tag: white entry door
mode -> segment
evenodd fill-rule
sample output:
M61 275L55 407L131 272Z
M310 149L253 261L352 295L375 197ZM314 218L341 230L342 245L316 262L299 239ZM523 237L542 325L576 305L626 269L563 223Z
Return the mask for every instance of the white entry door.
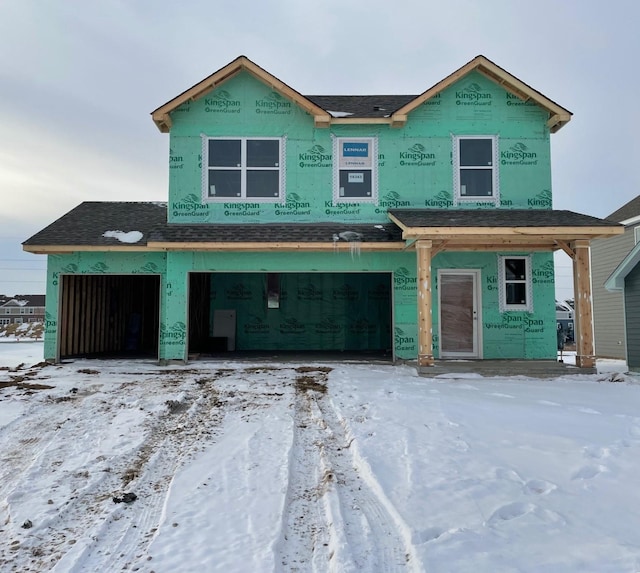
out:
M439 345L441 358L480 358L480 331L479 326L481 318L479 314L480 305L479 294L480 271L464 269L441 269L438 273L439 315Z

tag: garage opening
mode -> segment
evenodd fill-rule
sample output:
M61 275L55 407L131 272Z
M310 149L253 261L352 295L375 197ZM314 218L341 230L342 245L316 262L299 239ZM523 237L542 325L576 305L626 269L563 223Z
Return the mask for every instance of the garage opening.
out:
M315 353L385 358L392 359L392 291L391 273L189 273L189 355L193 358L199 355L269 353Z
M160 299L160 275L63 275L61 285L61 300L59 322L59 349L60 359L75 357L99 358L112 357L143 358L158 358Z

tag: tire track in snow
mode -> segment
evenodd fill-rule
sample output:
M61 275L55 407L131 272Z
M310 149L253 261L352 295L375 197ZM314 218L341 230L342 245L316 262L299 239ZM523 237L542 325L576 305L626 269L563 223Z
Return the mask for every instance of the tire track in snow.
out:
M283 530L278 550L283 571L375 571L381 573L421 571L411 540L411 533L376 481L366 463L354 452L353 439L326 393L327 369L310 376L300 376L296 384L295 425Z
M85 543L77 545L60 560L52 571L70 573L82 573L86 571L85 563L90 562L95 571L127 570L135 559L140 557L151 541L164 507L174 473L188 457L203 447L205 442L212 439L223 417L220 407L222 403L219 394L210 387L206 392L197 398L187 394L182 401L169 401L167 412L151 421L146 437L133 462L127 464L117 473L120 480L120 490L135 491L137 498L131 505L108 502L103 508L101 519L91 521L97 525L91 535L83 534Z
M322 437L311 416L311 402L307 389L297 384L293 406L294 432L289 458L289 465L287 489L283 511L282 529L276 553L276 566L281 566L280 572L286 573L302 573L327 571L332 556L329 549L329 523L321 500L327 478L321 471L320 448L322 444Z
M55 412L55 404L61 399L45 399L37 406L50 405L45 416L24 417L13 422L24 426L19 430L26 448L15 447L4 457L7 475L16 474L12 479L3 479L0 502L6 516L3 530L14 538L9 551L0 550L0 566L20 563L20 571L87 571L84 565L89 557L93 565L103 562L96 570L112 570L125 567L148 543L153 534L152 527L158 523L173 474L185 458L202 446L203 441L211 438L220 419L220 396L210 388L204 388L201 396L194 398L193 378L185 377L172 382L187 389L182 401L167 401L167 410L152 415L141 428L142 438L126 451L88 461L79 450L86 441L96 441L109 432L109 426L116 421L121 404L105 404L104 415L92 418L85 415L69 416L68 403L63 415ZM20 531L20 517L11 519L14 506L19 508L26 497L41 500L48 498L51 507L29 531ZM130 406L137 409L138 398L148 393L167 394L171 382L166 377L156 375L132 385L126 384ZM114 504L111 498L124 488L134 489L138 498L133 505ZM28 488L43 474L55 476L46 482L53 486L46 492ZM72 396L74 410L85 406L81 395ZM85 441L74 446L74 439L81 434ZM5 445L0 435L0 448Z

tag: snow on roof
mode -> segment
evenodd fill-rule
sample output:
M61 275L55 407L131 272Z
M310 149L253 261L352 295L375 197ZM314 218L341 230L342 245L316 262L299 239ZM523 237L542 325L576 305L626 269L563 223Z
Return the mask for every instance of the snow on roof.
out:
M133 231L125 232L117 230L118 231L105 231L102 236L105 237L117 239L119 241L125 243L136 243L140 241L143 237L143 233L139 231Z

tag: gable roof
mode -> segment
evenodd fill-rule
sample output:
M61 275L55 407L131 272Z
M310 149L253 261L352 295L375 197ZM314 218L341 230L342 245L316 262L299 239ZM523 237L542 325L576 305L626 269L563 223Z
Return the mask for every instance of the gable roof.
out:
M479 55L393 113L392 119L393 123L404 123L408 113L429 99L441 92L473 71L477 71L519 98L525 101L532 101L547 111L550 117L547 123L551 132L556 132L571 119L572 113L517 78L484 56Z
M0 306L7 308L10 307L45 307L45 295L16 295L3 303L0 299Z
M381 123L401 128L406 122L409 113L427 100L437 95L473 71L477 71L524 101L532 101L549 113L548 125L551 132L556 132L571 119L572 113L517 78L484 56L479 55L420 95L372 95L356 96L350 95L304 96L244 56L239 57L152 112L152 118L161 132L169 132L172 122L170 114L182 104L199 99L241 72L246 71L298 105L314 117L315 127L328 127L333 124Z
M606 219L621 223L627 222L640 217L640 195L639 195L606 217Z
M620 263L607 279L604 284L605 289L609 291L617 291L624 290L625 279L629 273L633 271L640 261L640 243L637 243L634 247Z
M246 71L281 94L294 102L314 117L316 125L328 124L330 119L326 111L274 76L244 56L239 57L152 112L152 117L161 132L168 132L172 124L170 113L185 102L199 99L241 72Z

